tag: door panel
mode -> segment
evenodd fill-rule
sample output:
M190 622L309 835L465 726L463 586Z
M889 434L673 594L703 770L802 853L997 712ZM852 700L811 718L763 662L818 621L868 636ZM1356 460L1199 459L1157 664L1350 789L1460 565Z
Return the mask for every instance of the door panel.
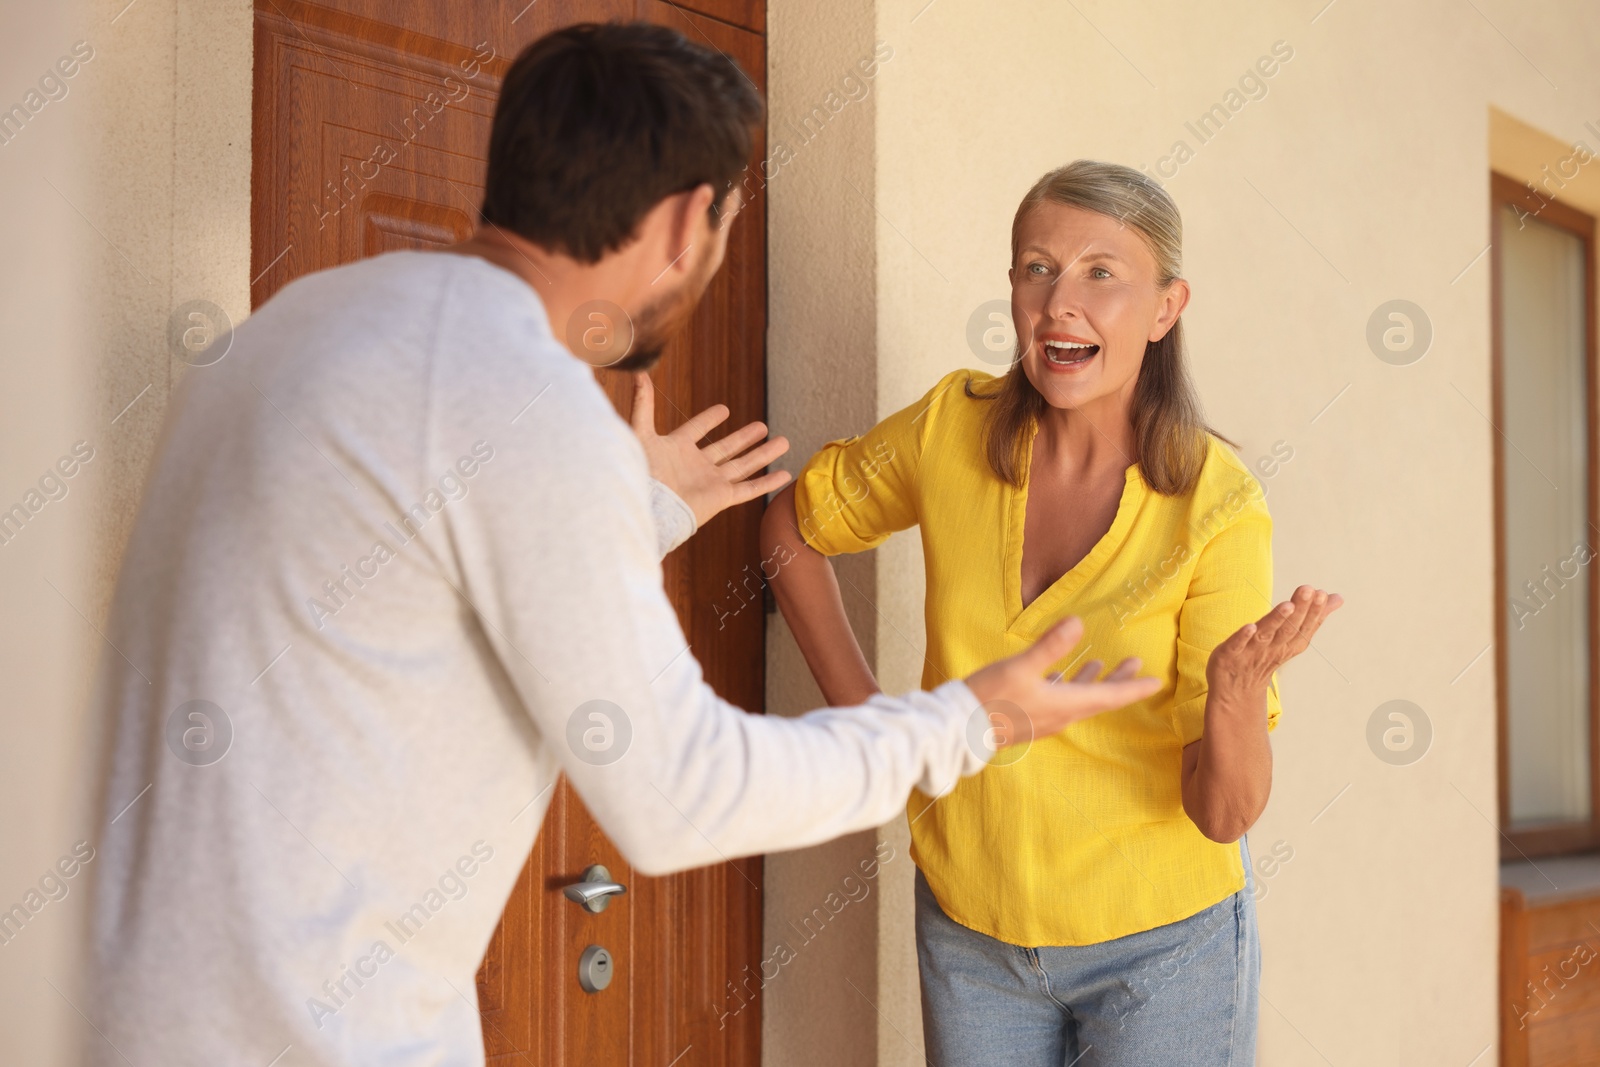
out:
M311 271L396 249L443 246L470 234L481 201L483 165L497 87L511 58L531 39L573 21L639 17L662 22L735 58L759 87L765 83L764 1L692 0L686 7L649 0L485 0L472 4L451 0L257 0L252 215L252 300L257 306L288 281ZM760 952L760 858L751 858L657 879L636 876L563 780L483 961L476 985L491 1064L755 1065L759 1059L760 1005L748 1002ZM765 202L757 181L744 186L752 196L730 236L728 258L683 336L672 342L655 374L658 424L665 431L711 403L727 403L732 426L765 417ZM759 504L723 513L665 561L665 583L692 648L719 694L748 710L762 708L765 615L758 567ZM589 914L559 892L598 862L629 888L601 914ZM577 984L578 955L589 944L605 945L616 960L613 982L600 994L584 994ZM628 409L632 382L623 375L599 371L600 380L620 412Z
M764 0L683 0L676 5L680 9L694 12L764 35L766 8ZM755 67L745 69L755 75ZM666 20L650 16L658 21Z

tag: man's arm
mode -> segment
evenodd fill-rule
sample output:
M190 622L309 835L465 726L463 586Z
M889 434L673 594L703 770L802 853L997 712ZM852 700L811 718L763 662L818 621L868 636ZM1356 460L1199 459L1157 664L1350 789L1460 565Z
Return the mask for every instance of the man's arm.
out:
M738 856L811 844L892 819L915 784L942 793L985 760L965 744L962 724L978 703L962 683L874 708L829 709L798 719L749 715L718 697L709 687L662 586L659 533L652 518L645 456L589 382L556 381L538 420L525 420L496 440L497 458L472 493L448 512L466 590L484 619L483 632L542 739L603 829L640 871L655 873L707 864Z
M555 386L567 394L500 440L502 454L473 493L451 509L451 530L467 589L484 620L483 631L533 724L603 829L641 872L661 873L755 853L801 847L885 822L900 810L913 786L938 796L984 766L990 753L967 739L981 699L1002 715L1034 714L1040 732L1055 732L1072 719L1144 698L1159 685L1154 679L1048 685L1042 676L1078 639L1066 626L1028 653L932 692L873 698L864 706L823 709L795 719L747 714L717 697L707 684L662 587L657 535L650 518L646 464L636 441L616 421L599 391L570 380ZM1027 736L1027 727L1016 724L1002 736Z

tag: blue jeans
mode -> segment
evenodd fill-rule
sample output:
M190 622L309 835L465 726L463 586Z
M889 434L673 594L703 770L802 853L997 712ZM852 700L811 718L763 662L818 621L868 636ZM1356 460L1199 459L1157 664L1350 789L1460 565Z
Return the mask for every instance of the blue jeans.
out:
M1148 1067L1153 1064L1181 1064L1185 1067L1250 1067L1254 1065L1260 954L1248 848L1240 841L1247 886L1240 892L1186 919L1095 945L1029 948L1013 945L961 926L943 913L919 869L916 875L915 922L927 1056L932 1067Z

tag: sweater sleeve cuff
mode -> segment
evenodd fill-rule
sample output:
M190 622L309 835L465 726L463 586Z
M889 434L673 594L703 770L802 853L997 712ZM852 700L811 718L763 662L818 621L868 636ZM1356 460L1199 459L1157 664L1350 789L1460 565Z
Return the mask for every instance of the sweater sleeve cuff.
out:
M650 499L652 518L657 532L659 556L664 557L696 532L697 523L692 510L687 503L665 484L652 477L650 481Z
M990 725L977 698L962 679L946 681L931 691L913 691L893 703L908 703L927 712L939 722L936 736L930 745L923 776L915 785L921 793L931 798L939 798L952 791L960 779L984 770L995 753L988 745ZM868 704L884 698L880 693L869 700Z

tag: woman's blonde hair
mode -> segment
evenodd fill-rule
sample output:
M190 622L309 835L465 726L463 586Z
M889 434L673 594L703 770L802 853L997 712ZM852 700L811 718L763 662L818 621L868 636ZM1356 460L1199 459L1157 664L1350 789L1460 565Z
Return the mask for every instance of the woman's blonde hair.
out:
M1187 372L1181 316L1160 340L1148 343L1132 400L1132 423L1142 475L1151 488L1164 495L1181 495L1194 489L1207 453L1207 433L1197 395ZM1175 203L1159 184L1139 171L1123 165L1084 159L1051 171L1038 180L1019 204L1012 226L1012 264L1016 263L1021 225L1031 210L1045 202L1077 207L1122 221L1140 234L1156 262L1158 289L1165 290L1181 273L1182 221ZM985 448L989 464L998 477L1019 488L1026 480L1025 460L1029 433L1046 408L1046 402L1022 369L1020 331L1017 357L994 391L967 395L995 402L984 421Z

